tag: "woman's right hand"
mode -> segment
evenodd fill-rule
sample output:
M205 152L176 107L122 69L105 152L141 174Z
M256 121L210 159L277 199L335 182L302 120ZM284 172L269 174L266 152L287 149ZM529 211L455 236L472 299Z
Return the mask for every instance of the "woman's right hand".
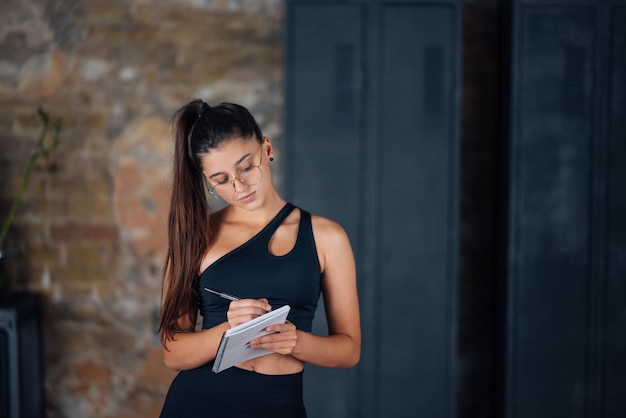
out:
M267 299L263 298L261 299L243 299L231 302L227 314L228 323L231 328L240 324L246 322L270 311L271 309Z

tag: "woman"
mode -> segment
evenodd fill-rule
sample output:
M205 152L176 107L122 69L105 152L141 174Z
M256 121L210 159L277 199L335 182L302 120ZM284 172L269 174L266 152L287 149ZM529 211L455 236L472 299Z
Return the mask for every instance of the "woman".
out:
M180 372L172 383L160 417L306 417L302 393L302 375L305 362L324 367L352 367L359 361L361 338L354 258L347 235L337 223L308 213L284 201L273 186L269 167L275 153L270 139L263 136L253 117L243 106L225 103L212 108L200 100L194 100L182 107L174 117L175 146L173 186L169 220L169 245L164 274L162 311L160 327L165 365ZM211 371L221 337L226 330L286 304L292 307L286 323L269 327L272 334L250 341L250 347L269 350L271 354L249 360L216 374ZM310 333L313 317L321 291L324 296L329 336L317 336ZM211 198L223 200L227 205L215 213L210 213L208 202ZM239 300L231 301L207 292L204 287L237 296ZM202 317L202 330L195 330L198 310Z

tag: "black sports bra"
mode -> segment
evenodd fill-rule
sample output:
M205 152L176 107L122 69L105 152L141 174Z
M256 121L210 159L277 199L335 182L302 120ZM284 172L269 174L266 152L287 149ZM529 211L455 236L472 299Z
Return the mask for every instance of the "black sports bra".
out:
M243 298L267 298L273 310L287 304L292 307L288 319L295 324L298 330L310 331L321 290L321 272L311 224L311 215L300 208L301 214L296 242L291 251L284 255L277 256L270 253L268 247L273 234L295 207L288 202L269 223L252 238L215 261L201 273L198 280L200 297L199 304L200 312L203 317L203 328L210 328L226 321L226 315L230 301L205 291L205 287L213 289Z

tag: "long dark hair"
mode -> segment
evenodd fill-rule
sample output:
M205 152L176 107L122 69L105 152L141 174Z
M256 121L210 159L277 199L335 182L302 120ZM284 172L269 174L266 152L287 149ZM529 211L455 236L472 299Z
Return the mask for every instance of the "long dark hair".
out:
M175 141L173 171L173 181L168 224L168 250L165 263L163 279L163 296L159 329L164 347L167 340L172 340L175 333L194 331L197 318L199 296L198 291L198 273L202 259L211 244L213 236L209 206L206 191L206 183L202 171L201 157L224 142L234 138L253 139L261 143L263 137L257 123L246 108L232 103L225 103L212 107L200 100L192 100L175 113L172 120L173 136Z

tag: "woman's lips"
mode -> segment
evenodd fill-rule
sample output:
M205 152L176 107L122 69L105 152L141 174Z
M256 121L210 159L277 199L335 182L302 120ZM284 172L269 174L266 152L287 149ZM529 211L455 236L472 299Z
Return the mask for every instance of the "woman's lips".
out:
M243 203L247 203L253 199L255 192L252 192L240 198L239 201Z

